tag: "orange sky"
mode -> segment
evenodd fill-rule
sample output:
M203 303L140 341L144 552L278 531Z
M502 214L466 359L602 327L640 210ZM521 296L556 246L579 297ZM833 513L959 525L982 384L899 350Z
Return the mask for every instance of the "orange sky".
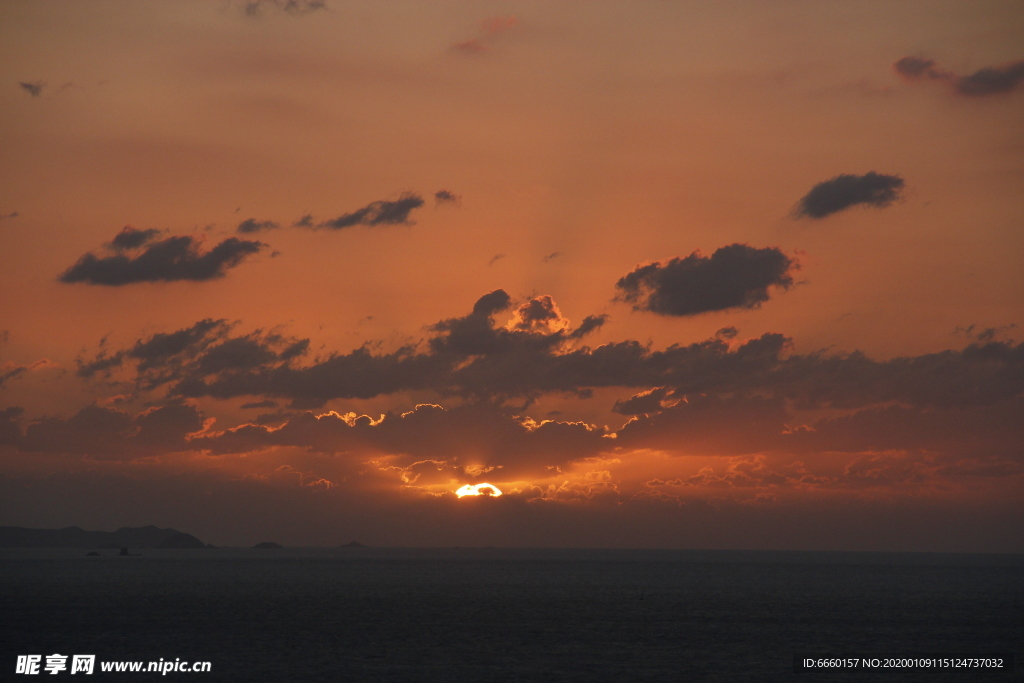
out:
M221 545L262 540L268 529L285 543L540 545L1023 550L1024 296L1024 118L1024 12L1015 2L675 2L225 2L0 3L0 501L0 524L110 528L151 523L179 528ZM455 499L459 486L487 481L508 494L498 499Z

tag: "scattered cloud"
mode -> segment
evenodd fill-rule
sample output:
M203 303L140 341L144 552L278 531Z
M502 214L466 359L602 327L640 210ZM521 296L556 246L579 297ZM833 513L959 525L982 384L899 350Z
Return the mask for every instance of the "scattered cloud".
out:
M174 236L153 242L154 230L139 231L127 226L110 243L112 254L99 257L90 252L84 255L72 266L59 276L59 281L66 283L82 282L95 285L118 286L140 282L179 281L204 281L223 277L228 270L240 264L246 257L262 250L266 245L261 242L227 238L206 252L200 250L202 239L189 236Z
M2 388L7 381L19 376L28 370L28 366L20 365L8 364L3 367L0 367L0 388Z
M871 171L863 175L842 174L817 184L803 197L799 201L794 212L795 217L803 217L819 219L857 205L865 205L880 208L888 206L899 198L905 183L901 176L882 174Z
M542 260L545 264L564 255L562 251L556 251L551 253L544 256Z
M300 16L327 9L326 0L249 0L242 5L245 16L256 17L263 15L265 8L275 12L281 12L296 16Z
M0 220L15 218L19 216L19 212L15 211L14 211L7 214L0 214Z
M925 77L936 79L946 79L952 76L950 73L938 69L934 60L908 56L900 59L893 66L894 70L903 77L911 79Z
M442 189L434 193L435 204L439 206L445 204L459 205L461 202L461 196L450 191Z
M955 90L961 94L971 96L983 96L1008 92L1017 88L1024 80L1024 61L1019 61L999 67L983 68L967 76L957 78L954 83Z
M498 261L507 257L505 253L498 253L493 256L488 262L487 266L491 266Z
M262 231L274 230L281 227L278 223L269 220L259 221L253 218L249 218L239 223L237 227L237 232L245 234L250 234Z
M687 316L733 308L756 308L769 299L768 288L772 286L786 290L793 284L792 271L798 267L796 262L776 247L758 248L743 244L733 244L717 250L708 258L695 251L687 257L639 266L618 281L616 287L620 290L619 299L633 305L634 310L648 311L662 315Z
M42 358L28 365L18 365L10 362L0 367L0 389L9 380L20 376L27 372L59 366L46 358ZM0 334L0 342L6 342L6 334Z
M1024 61L1017 61L998 66L982 68L967 76L959 76L952 72L938 68L934 60L910 56L899 59L892 67L901 76L908 80L930 79L946 83L958 94L966 96L979 97L1007 93L1016 89L1024 80Z
M416 193L404 193L396 201L376 201L350 213L344 214L336 218L319 223L314 227L338 230L359 225L370 226L410 224L409 215L412 210L423 206L424 200ZM310 224L313 218L305 216L295 224L308 227L306 218Z
M41 97L43 91L46 86L46 83L41 81L36 81L34 82L19 82L19 86L32 97Z

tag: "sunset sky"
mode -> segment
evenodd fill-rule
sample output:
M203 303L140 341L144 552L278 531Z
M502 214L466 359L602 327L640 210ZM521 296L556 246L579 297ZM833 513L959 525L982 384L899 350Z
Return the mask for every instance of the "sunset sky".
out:
M0 4L0 525L102 529L149 524L174 527L218 545L334 545L355 539L371 545L602 546L1024 552L1024 10L1019 2L613 1L346 1L70 2ZM506 495L458 498L457 488L487 482Z

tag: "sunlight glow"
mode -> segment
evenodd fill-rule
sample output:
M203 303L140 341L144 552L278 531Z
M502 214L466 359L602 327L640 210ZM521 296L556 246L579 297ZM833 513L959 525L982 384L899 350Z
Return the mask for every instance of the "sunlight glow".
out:
M484 483L473 485L464 485L455 492L458 497L471 496L493 496L495 497L503 495L501 490L492 484Z

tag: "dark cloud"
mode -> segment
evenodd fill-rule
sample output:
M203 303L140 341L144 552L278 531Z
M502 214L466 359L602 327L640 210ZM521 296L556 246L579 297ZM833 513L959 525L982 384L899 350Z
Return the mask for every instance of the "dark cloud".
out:
M130 357L139 361L139 370L144 371L154 368L163 367L174 360L179 360L182 356L195 358L214 341L223 337L231 327L225 320L204 319L187 328L170 333L158 333L147 339L138 341L131 350L127 352Z
M446 464L460 471L462 477L485 477L492 468L500 468L502 476L515 476L552 466L564 465L578 458L591 456L612 445L604 430L579 422L535 421L490 404L467 405L449 409L422 403L407 413L389 413L374 421L366 416L303 413L294 417L277 429L250 424L192 440L191 446L218 454L250 452L276 446L298 446L326 453L375 453L401 456L397 462L404 467L429 459L436 470L438 464Z
M305 214L293 223L293 227L313 228L315 225L314 220L312 214Z
M77 359L78 375L87 379L98 373L106 373L115 368L121 367L126 359L134 361L140 379L147 378L146 385L152 387L174 379L187 363L193 363L210 346L227 335L231 327L226 320L204 319L187 328L169 333L157 333L147 339L137 341L132 348L109 353L104 348L91 360Z
M920 58L909 56L900 59L893 66L894 70L902 76L909 78L918 78L925 77L939 79L949 78L950 74L938 69L934 60Z
M658 350L634 340L618 341L591 348L581 344L583 337L601 327L604 316L589 316L574 330L549 296L536 296L516 306L504 290L496 290L480 298L468 314L431 325L428 339L382 354L371 345L302 363L310 341L257 331L247 335L233 335L226 321L206 320L176 332L157 334L121 351L100 353L95 360L80 362L82 376L126 363L134 366L137 384L144 389L166 388L173 396L231 398L252 396L260 400L290 399L293 408L313 408L335 399L365 399L405 391L433 391L440 397L456 396L473 401L531 400L546 394L586 395L599 388L621 388L635 392L659 388L656 398L663 407L697 395L775 397L800 408L856 409L895 402L924 409L996 404L1024 394L1024 345L1008 341L979 341L957 350L878 361L859 352L791 354L789 338L773 332L739 343L719 337ZM632 411L641 399L625 396L617 411ZM654 399L648 398L644 411L651 410Z
M549 295L542 295L533 298L521 305L516 311L514 318L509 323L506 328L514 331L551 333L568 326L568 321L564 319L554 300Z
M193 406L182 403L171 403L164 406L149 409L133 417L125 411L93 405L85 407L69 418L47 417L29 422L22 435L18 427L12 434L10 427L0 423L0 430L7 434L8 442L14 443L24 452L58 453L88 456L100 460L124 460L188 449L188 434L202 430L204 423L202 414Z
M198 432L205 426L203 416L197 408L191 405L180 403L176 403L144 411L133 420L138 431L132 436L132 448L148 453L172 452L187 449L191 447L186 437L191 433Z
M779 249L770 247L759 249L743 244L734 244L717 250L709 257L701 256L697 251L685 258L676 258L664 263L658 262L638 267L618 281L616 286L620 291L619 299L632 304L634 309L648 311L663 315L686 316L732 308L756 308L769 299L768 288L772 286L786 289L794 283L791 274L798 264Z
M136 229L131 226L126 226L110 241L110 247L118 251L136 249L142 246L161 233L159 230L153 229L140 230Z
M542 261L546 263L551 261L564 255L562 251L558 251L545 255L542 260Z
M621 405L619 412L636 411L637 416L618 431L616 443L627 448L647 448L681 453L725 455L754 453L774 448L789 416L785 402L781 397L742 396L722 397L693 393L677 399L672 405L666 405L665 398L674 394L661 388L646 396L638 395ZM651 400L657 397L660 408Z
M241 373L270 370L298 360L308 352L310 341L257 330L247 335L231 336L232 325L225 320L204 319L189 327L169 333L159 333L137 342L130 348L111 353L103 349L91 360L78 359L78 375L86 378L121 367L127 362L134 364L137 385L146 390L181 381L184 387L199 382L205 377L215 375L223 379Z
M19 212L15 211L12 212L7 214L4 214L0 215L0 220L15 218L19 216Z
M862 175L842 174L817 184L803 197L799 201L794 212L794 216L818 219L857 205L866 205L880 208L888 206L899 198L905 183L901 176L881 174L872 171Z
M79 377L86 378L90 378L98 374L108 376L113 369L121 367L125 356L125 352L118 352L112 355L102 351L90 360L85 360L81 358L76 359L77 369L76 373Z
M282 10L288 13L298 15L306 14L326 9L326 0L285 0L281 6Z
M44 357L28 365L20 365L10 362L6 363L0 367L0 389L9 380L20 376L29 371L55 366L56 365ZM9 333L5 330L0 330L0 344L7 343Z
M615 401L612 411L624 415L637 415L660 412L665 406L663 402L672 391L666 387L658 387L642 392L624 400Z
M498 253L489 260L487 265L490 266L502 259L506 257L506 254L502 253Z
M900 75L910 80L926 78L945 82L958 94L977 97L1006 93L1016 89L1024 80L1024 60L993 67L987 67L965 76L958 76L952 72L940 69L933 60L914 57L904 57L897 61L893 68Z
M1024 469L1024 442L1019 437L1019 425L1024 423L1024 397L1019 396L992 404L933 407L924 408L905 405L891 405L866 408L846 415L822 418L806 429L790 429L779 438L774 446L796 453L808 453L824 451L853 453L917 451L930 453L945 466L966 459L976 461L1015 461Z
M0 368L0 388L2 388L7 381L21 375L29 369L27 366L20 366L8 365Z
M579 326L568 335L570 339L579 339L602 327L608 319L608 315L603 314L599 315L593 315L587 316Z
M738 335L738 330L733 326L729 326L719 329L715 334L716 338L728 340L733 339Z
M33 97L40 97L44 88L45 88L46 84L45 82L38 81L34 82L19 82L19 85L22 89Z
M209 348L199 357L197 367L199 373L203 375L215 374L227 370L248 369L259 368L278 359L277 355L270 346L257 337L234 337Z
M434 193L434 197L436 205L449 204L453 204L458 205L461 201L461 196L447 190L442 189Z
M18 444L21 438L21 429L18 421L25 411L22 407L12 406L0 410L0 446L5 445L14 445Z
M1008 92L1015 89L1020 83L1024 82L1024 61L1018 61L1004 66L983 68L967 76L957 78L954 82L954 87L958 93L971 96L982 96Z
M237 232L245 234L249 234L264 231L277 229L281 226L273 221L259 221L253 218L249 218L239 223L237 227Z
M268 7L275 11L282 12L296 16L300 16L327 9L326 0L250 0L243 5L243 12L250 17L257 17L263 13L263 9Z
M490 353L497 349L500 344L500 332L494 328L492 316L509 308L512 302L511 297L503 290L498 289L482 297L474 304L473 311L467 316L444 320L434 325L431 330L443 333L430 341L432 349L438 353L453 353L459 355L477 355Z
M423 198L414 193L403 193L397 201L375 201L353 212L319 223L316 227L333 229L337 230L360 225L371 226L409 224L409 212L424 205ZM305 217L299 221L304 221Z
M200 251L201 240L190 236L175 236L153 242L151 231L139 231L129 227L121 231L110 244L116 253L106 256L97 256L90 252L83 256L59 277L59 281L66 283L84 282L96 285L118 286L140 282L177 281L204 281L223 277L227 270L237 266L248 256L260 252L266 245L261 242L227 238L205 253Z
M275 401L271 400L262 400L264 401L246 403L241 405L240 408L245 409L277 408L279 404Z

